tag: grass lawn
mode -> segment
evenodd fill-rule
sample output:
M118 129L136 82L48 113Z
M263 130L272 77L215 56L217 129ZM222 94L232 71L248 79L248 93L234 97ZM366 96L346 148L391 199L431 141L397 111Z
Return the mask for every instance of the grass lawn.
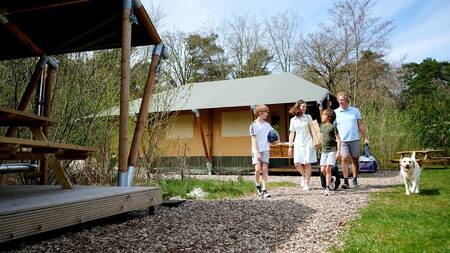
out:
M213 199L236 198L255 193L255 182L240 178L236 181L230 180L214 180L210 179L206 180L202 180L193 178L188 178L183 181L179 179L168 179L157 182L157 185L163 190L163 199L167 199L171 197L178 196L188 199L187 194L195 188L197 187L201 187L203 191L208 193L206 199ZM295 187L297 184L285 182L269 182L268 189L278 187Z
M406 196L403 185L391 189L386 192L373 193L371 203L360 212L361 217L355 221L349 224L349 231L342 236L345 244L343 249L331 249L336 252L450 252L450 169L426 169L422 171L420 186L421 194Z

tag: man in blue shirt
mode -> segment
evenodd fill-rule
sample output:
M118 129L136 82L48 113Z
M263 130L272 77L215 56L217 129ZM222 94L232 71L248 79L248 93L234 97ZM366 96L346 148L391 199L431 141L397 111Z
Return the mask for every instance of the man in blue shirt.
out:
M352 173L353 177L352 186L354 188L358 187L357 177L359 168L358 165L360 134L364 137L365 144L369 142L364 123L363 123L361 115L358 109L349 105L349 95L345 92L338 92L337 98L340 106L335 110L336 116L335 124L336 124L341 140L341 149L340 153L341 159L341 164L344 177L344 183L341 187L348 190L349 186L348 178L349 160L352 159Z

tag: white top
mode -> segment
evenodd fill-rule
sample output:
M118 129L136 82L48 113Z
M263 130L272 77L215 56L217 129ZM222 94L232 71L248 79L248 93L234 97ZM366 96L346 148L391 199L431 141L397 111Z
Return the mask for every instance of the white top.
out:
M311 134L309 129L308 122L308 121L312 121L312 117L311 116L307 114L303 114L303 115L299 117L295 116L291 118L289 131L291 132L295 132L295 134L294 145L298 147L312 147L314 146Z
M265 121L260 121L256 120L251 123L249 130L251 136L256 136L256 143L260 152L269 151L270 149L270 145L267 139L268 134L270 130L273 130L272 126L267 122ZM252 146L252 153L256 153L258 151Z
M358 124L358 120L362 120L361 115L358 109L349 105L346 109L340 107L335 110L336 116L335 124L337 127L341 140L345 142L352 141L360 140Z

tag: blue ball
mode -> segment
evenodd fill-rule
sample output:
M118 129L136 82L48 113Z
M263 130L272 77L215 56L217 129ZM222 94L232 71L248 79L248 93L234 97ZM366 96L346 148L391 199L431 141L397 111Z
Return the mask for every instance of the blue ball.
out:
M271 143L278 141L279 141L279 137L278 133L274 130L270 130L267 137L268 142Z

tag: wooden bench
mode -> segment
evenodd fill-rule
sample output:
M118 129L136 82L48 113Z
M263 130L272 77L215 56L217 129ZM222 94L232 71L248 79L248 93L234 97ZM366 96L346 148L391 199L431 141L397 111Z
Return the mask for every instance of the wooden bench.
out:
M68 189L74 188L60 164L60 160L84 160L93 152L95 152L95 148L91 147L68 144L49 142L43 132L42 127L55 123L50 118L36 115L31 113L0 107L0 126L15 128L22 126L28 127L30 129L34 139L24 139L7 136L0 136L0 160L47 160L56 177L61 184L63 188Z
M448 165L450 161L447 157L443 157L442 155L444 151L445 150L414 150L410 151L403 151L395 152L400 155L400 159L391 159L390 162L393 163L399 164L400 160L404 157L410 157L415 151L416 155L416 159L418 163L422 166L439 165L446 166Z

